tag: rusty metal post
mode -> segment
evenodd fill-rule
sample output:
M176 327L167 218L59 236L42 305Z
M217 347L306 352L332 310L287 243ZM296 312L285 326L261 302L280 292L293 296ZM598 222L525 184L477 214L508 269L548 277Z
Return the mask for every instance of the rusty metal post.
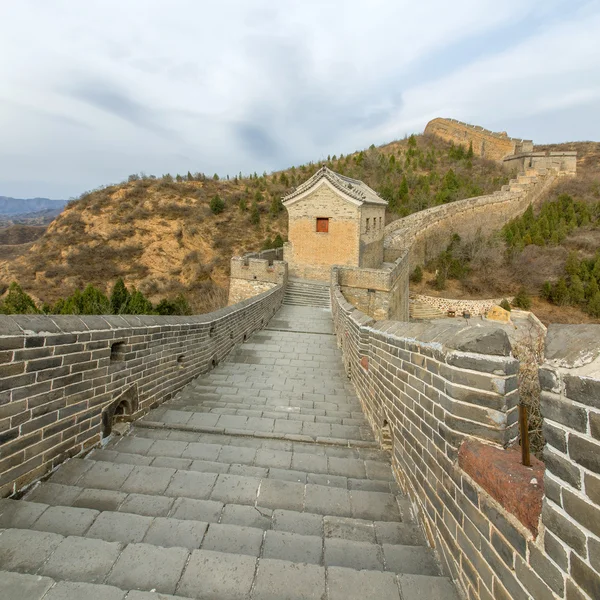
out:
M530 455L529 433L528 428L528 419L527 406L523 404L519 404L519 423L522 457L522 464L525 466L531 466Z

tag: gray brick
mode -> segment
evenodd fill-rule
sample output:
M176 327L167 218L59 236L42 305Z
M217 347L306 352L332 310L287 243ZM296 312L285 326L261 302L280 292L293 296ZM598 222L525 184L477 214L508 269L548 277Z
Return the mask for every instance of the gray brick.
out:
M266 559L261 559L258 569L253 594L255 600L321 600L325 594L325 571L323 567L307 564L298 564L280 560Z
M229 553L235 553L259 557L263 536L263 531L259 529L234 525L222 524L210 524L204 539L201 549Z
M0 536L0 568L5 571L13 571L31 573L35 573L59 545L64 538L58 534L17 529L9 529L2 532Z
M170 594L174 593L178 582L189 555L188 551L182 548L167 548L157 547L147 544L130 544L124 549L114 566L106 582L124 589L131 589L131 588Z
M400 600L399 592L394 573L385 573L373 571L362 571L358 572L352 569L337 567L329 567L327 573L329 596L329 600L363 600L367 598L379 598L389 600Z
M118 543L86 538L70 537L64 539L41 569L40 573L56 579L94 583L99 583L103 582L121 551L122 545Z
M323 543L321 537L300 535L293 533L282 531L266 531L265 538L262 554L263 558L271 558L289 561L299 563L322 564L322 549Z
M92 598L95 600L124 600L126 592L116 587L112 586L85 583L83 582L71 582L63 581L57 583L44 598L44 600L80 600L83 598Z
M195 550L192 554L180 581L177 592L181 595L190 597L219 598L226 598L232 600L246 600L249 595L255 573L256 558L249 556L224 554L205 550Z
M116 513L106 512L99 515L87 533L85 537L101 539L107 541L131 543L134 542L140 542L144 537L149 527L152 522L152 518L134 514L126 513Z
M42 598L54 583L52 579L38 576L7 572L2 572L0 579L0 597L12 600L41 600ZM47 599L51 596L45 596Z

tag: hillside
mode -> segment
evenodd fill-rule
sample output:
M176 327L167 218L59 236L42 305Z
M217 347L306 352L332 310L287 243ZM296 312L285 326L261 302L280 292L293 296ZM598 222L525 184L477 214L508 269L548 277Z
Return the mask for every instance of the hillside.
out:
M560 180L550 191L544 201L545 205L558 202L560 198L571 198L574 204L587 207L588 216L569 226L561 233L560 240L552 238L552 230L546 238L538 234L523 240L513 246L507 243L506 237L501 231L474 242L463 240L453 252L463 264L456 277L449 277L443 290L436 289L433 273L440 265L433 263L420 284L413 284L411 289L420 293L457 298L485 298L514 295L522 288L532 297L532 309L543 322L572 323L600 322L600 320L586 312L582 302L552 302L541 294L546 281L554 285L562 278L570 283L566 269L569 256L576 256L580 262L595 263L600 251L600 142L577 142L554 145L537 146L535 150L576 150L578 154L577 176ZM538 208L535 219L539 219L541 212ZM543 216L542 229L546 226Z
M106 291L119 276L138 288L152 300L184 293L196 313L213 309L225 303L229 262L232 255L261 249L278 234L285 239L288 219L279 199L314 173L319 164L310 164L267 175L238 176L223 180L201 174L160 178L131 176L127 182L93 191L70 203L42 237L31 245L22 256L0 257L0 281L5 288L14 279L37 300L50 303L90 283ZM432 137L412 136L407 139L344 156L334 156L320 162L341 173L364 181L391 202L388 221L438 203L456 200L493 191L508 180L509 176L498 164L472 157L464 148L451 146ZM223 202L223 210L216 215L211 209L211 202L217 194Z

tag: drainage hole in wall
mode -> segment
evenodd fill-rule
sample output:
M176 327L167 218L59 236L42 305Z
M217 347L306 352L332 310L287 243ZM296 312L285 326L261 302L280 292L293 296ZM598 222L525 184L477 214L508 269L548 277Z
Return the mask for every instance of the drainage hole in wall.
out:
M176 361L177 359L177 364L180 370L185 368L184 359L184 355L178 355Z
M110 361L113 362L121 362L124 360L125 352L125 342L116 342L111 344L111 348Z
M216 326L214 325L210 327L209 333L209 337L213 337L215 334L216 330Z

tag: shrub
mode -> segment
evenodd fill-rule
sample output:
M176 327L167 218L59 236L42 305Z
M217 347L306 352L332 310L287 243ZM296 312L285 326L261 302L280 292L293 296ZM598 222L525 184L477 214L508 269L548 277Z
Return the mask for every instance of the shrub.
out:
M220 214L225 208L225 203L217 193L211 200L210 204L210 208L213 214Z
M32 298L26 293L23 290L17 282L12 282L8 288L8 292L4 298L0 303L0 314L35 314L39 312Z
M256 203L256 200L252 203L252 207L250 215L250 220L253 225L258 225L260 222L260 214L257 202Z
M409 278L412 283L419 283L422 281L423 277L423 273L422 268L418 265L417 265L411 274Z
M436 272L435 280L434 278L433 286L435 289L440 291L445 289L446 287L446 276L444 272L441 269Z
M116 282L113 288L110 299L112 313L116 315L124 313L130 297L130 295L126 287L122 278L119 278Z
M531 299L524 288L521 288L513 300L512 304L516 307L525 310L529 310L531 307Z
M507 311L511 312L511 306L507 299L502 299L502 300L500 303L500 307Z

